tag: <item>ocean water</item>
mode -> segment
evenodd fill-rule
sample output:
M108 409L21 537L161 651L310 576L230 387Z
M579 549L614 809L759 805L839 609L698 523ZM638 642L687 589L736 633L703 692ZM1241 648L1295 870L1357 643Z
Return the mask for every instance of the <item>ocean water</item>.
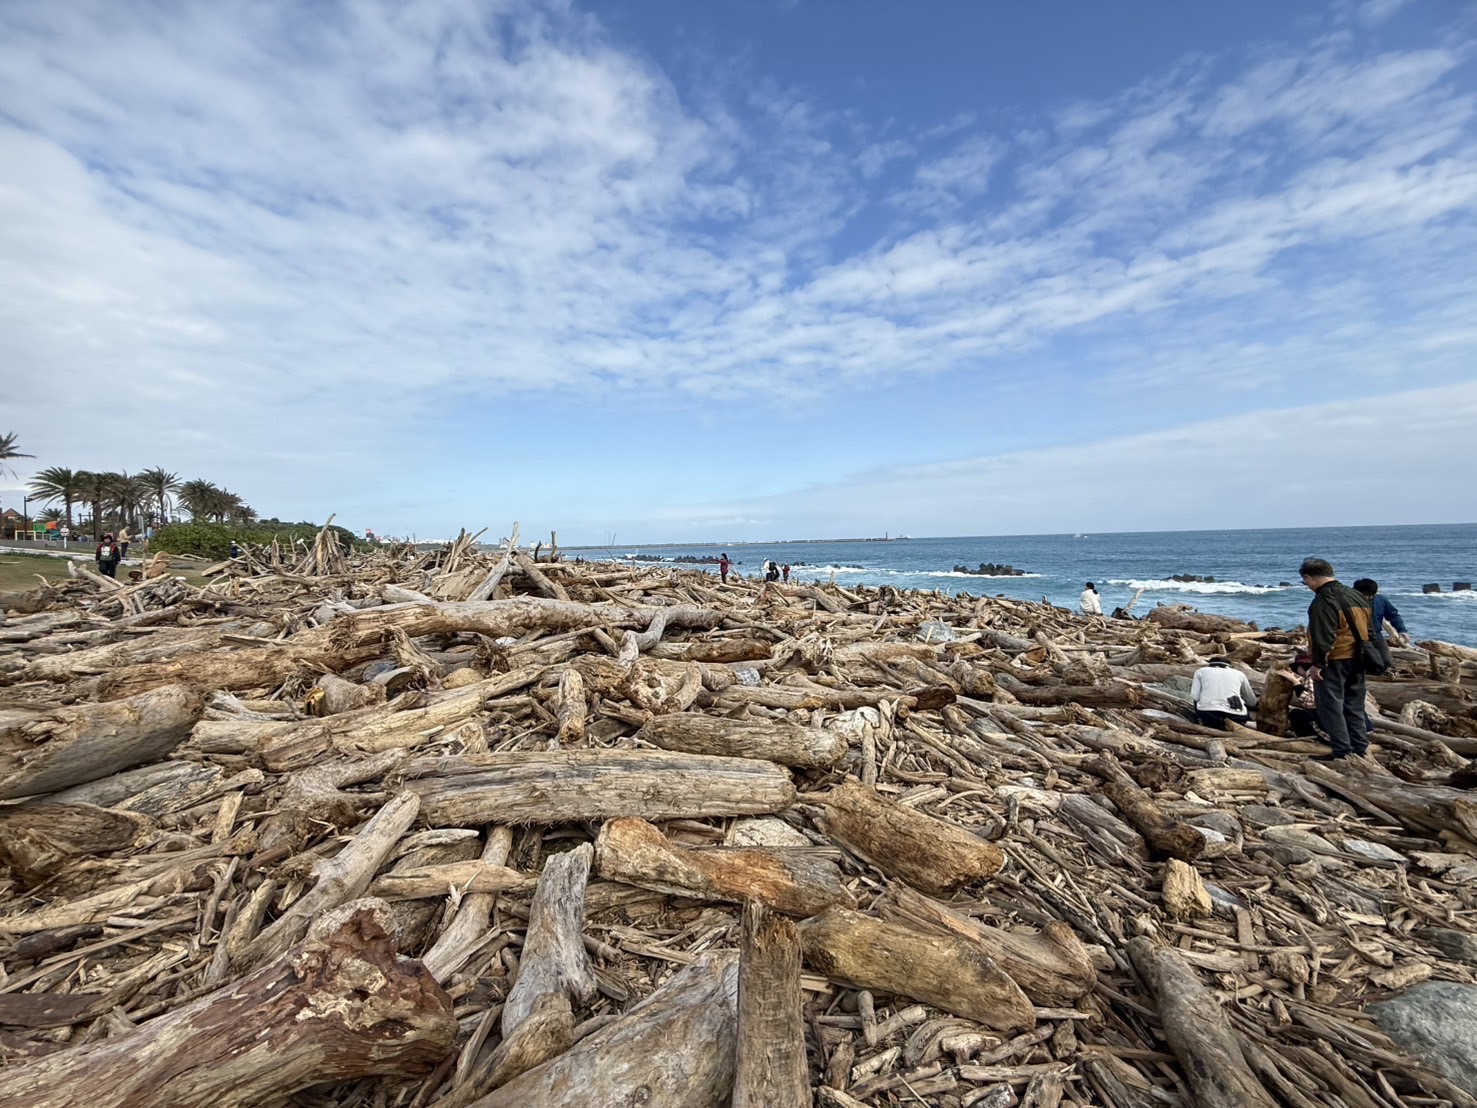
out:
M627 547L598 552L597 557L641 555L714 557L725 549L745 576L756 577L765 558L792 564L792 581L834 581L844 587L858 584L1041 600L1075 609L1084 581L1096 582L1105 613L1127 603L1140 586L1146 589L1132 613L1140 617L1158 603L1186 603L1200 610L1256 622L1260 628L1303 625L1311 595L1297 580L1298 565L1308 555L1328 558L1344 583L1371 576L1401 613L1415 637L1477 646L1477 592L1452 592L1454 582L1477 582L1477 524L1453 525L1132 533L899 539L881 541ZM1006 564L1028 572L1028 577L978 577L954 573L955 564L977 566L980 562ZM1215 576L1215 583L1174 583L1172 575ZM1425 583L1440 583L1441 595L1422 595Z

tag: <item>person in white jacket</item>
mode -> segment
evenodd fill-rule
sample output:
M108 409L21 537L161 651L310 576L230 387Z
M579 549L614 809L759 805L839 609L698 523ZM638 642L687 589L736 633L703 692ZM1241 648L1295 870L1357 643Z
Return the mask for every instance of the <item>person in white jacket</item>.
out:
M1100 597L1093 582L1089 581L1081 594L1079 603L1081 614L1102 616L1102 611Z
M1229 720L1244 725L1248 722L1250 708L1257 706L1257 699L1246 676L1240 671L1232 667L1226 658L1217 658L1195 672L1190 690L1197 724L1219 730L1226 730L1225 721Z

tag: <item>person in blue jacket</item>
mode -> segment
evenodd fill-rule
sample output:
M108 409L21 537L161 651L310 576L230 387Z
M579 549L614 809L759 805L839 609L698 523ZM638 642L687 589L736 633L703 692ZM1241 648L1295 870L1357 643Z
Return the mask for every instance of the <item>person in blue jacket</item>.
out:
M1385 624L1387 620L1398 634L1397 645L1410 645L1410 636L1404 621L1398 610L1386 597L1379 595L1377 582L1367 577L1353 582L1353 588L1368 600L1371 606L1371 640L1382 655L1388 671L1393 665L1389 643L1384 633Z

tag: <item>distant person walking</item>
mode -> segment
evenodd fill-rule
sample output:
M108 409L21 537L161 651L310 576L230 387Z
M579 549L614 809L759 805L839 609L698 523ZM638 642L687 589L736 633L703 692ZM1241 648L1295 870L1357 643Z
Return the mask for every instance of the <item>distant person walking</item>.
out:
M121 559L120 550L111 533L106 533L97 546L95 554L95 560L102 575L111 578L116 578L118 564Z
M784 564L781 568L783 582L788 583L791 570L791 566L788 564Z
M1308 612L1308 627L1315 688L1316 712L1319 725L1327 735L1332 752L1314 760L1333 761L1366 754L1368 747L1368 722L1365 712L1366 682L1359 641L1370 638L1372 610L1363 595L1337 581L1333 567L1325 559L1311 558L1304 561L1299 571L1303 584L1315 594Z
M1410 634L1398 609L1384 596L1379 593L1377 581L1367 578L1355 580L1352 587L1370 603L1371 612L1370 640L1379 651L1385 663L1387 671L1393 668L1393 660L1388 639L1385 633L1385 623L1389 623L1397 633L1395 637L1397 645L1410 645Z
M718 564L721 583L726 584L732 567L732 563L725 551L720 557Z
M1100 597L1093 582L1087 581L1080 597L1079 606L1082 614L1090 616L1094 615L1099 616L1103 615Z
M1226 730L1225 724L1227 720L1243 725L1249 721L1249 709L1257 705L1257 699L1245 674L1231 666L1228 659L1223 657L1212 660L1208 665L1197 670L1192 678L1191 695L1197 724L1219 730Z
M123 526L117 534L117 540L120 550L120 561L126 558L131 540L130 534L126 526Z

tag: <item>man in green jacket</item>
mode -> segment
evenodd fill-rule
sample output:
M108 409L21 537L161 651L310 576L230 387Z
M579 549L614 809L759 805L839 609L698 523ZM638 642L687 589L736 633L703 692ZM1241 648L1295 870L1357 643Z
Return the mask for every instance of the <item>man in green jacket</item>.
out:
M1316 713L1319 725L1329 737L1332 753L1314 760L1331 761L1367 753L1368 731L1365 709L1366 682L1358 639L1370 638L1371 610L1368 601L1360 594L1339 582L1329 561L1309 557L1299 569L1303 584L1315 593L1307 617L1314 678Z

